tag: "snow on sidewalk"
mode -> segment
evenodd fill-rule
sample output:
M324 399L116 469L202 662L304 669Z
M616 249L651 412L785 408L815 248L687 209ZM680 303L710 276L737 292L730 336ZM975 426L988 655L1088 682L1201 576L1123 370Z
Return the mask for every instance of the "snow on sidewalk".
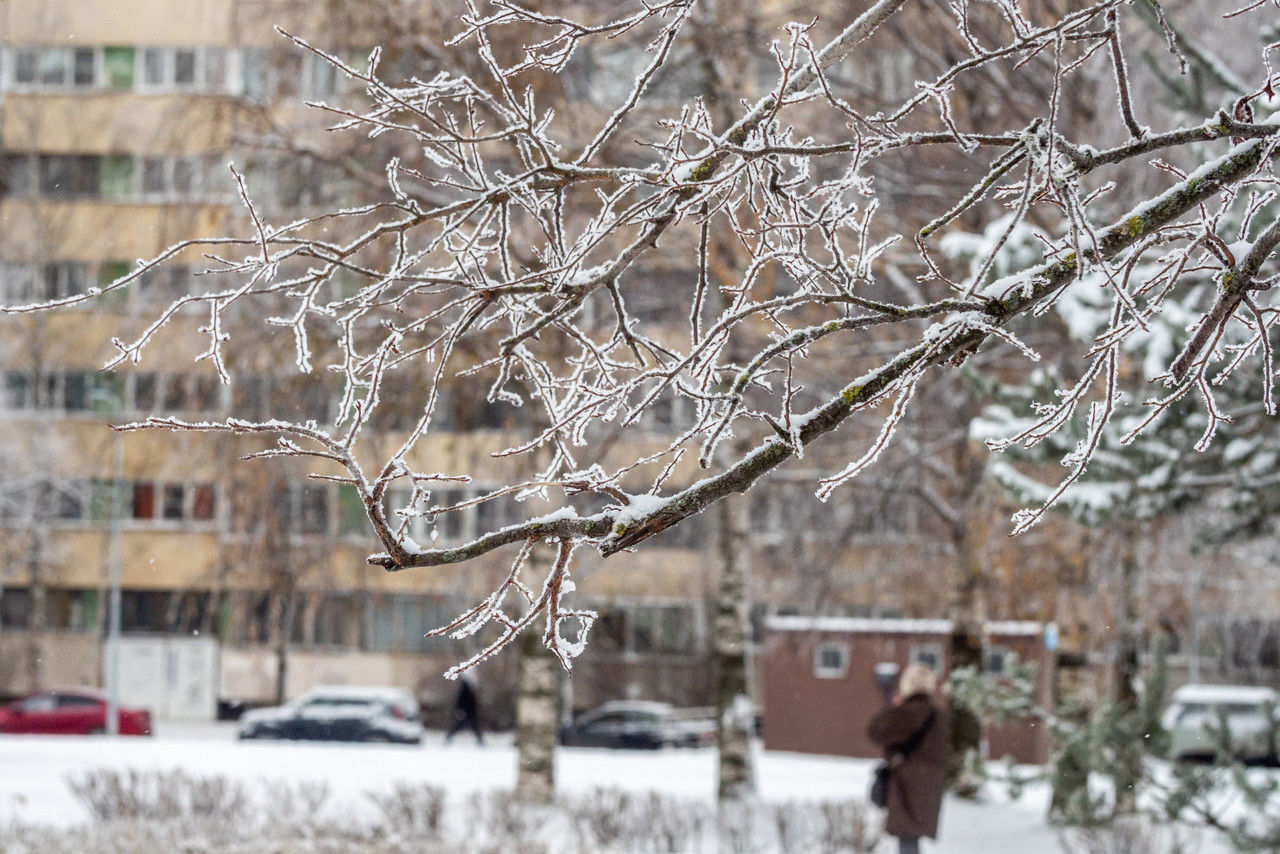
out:
M140 738L0 736L0 820L65 826L88 821L88 815L67 787L67 777L95 769L182 770L199 775L220 775L254 784L260 781L325 781L330 787L329 809L370 810L363 792L387 790L394 780L442 785L456 801L476 792L513 786L516 755L509 736L495 735L482 747L462 737L447 745L431 733L423 747L317 743L235 742L227 729L219 728ZM715 755L713 750L613 751L598 749L560 749L557 754L557 774L562 792L579 792L603 786L711 801L714 787ZM941 854L1059 852L1058 833L1044 822L1047 792L1033 785L1022 799L1012 802L996 796L981 804L950 798L942 810L942 840L924 850ZM774 801L860 798L866 792L872 763L866 760L756 751L761 797Z

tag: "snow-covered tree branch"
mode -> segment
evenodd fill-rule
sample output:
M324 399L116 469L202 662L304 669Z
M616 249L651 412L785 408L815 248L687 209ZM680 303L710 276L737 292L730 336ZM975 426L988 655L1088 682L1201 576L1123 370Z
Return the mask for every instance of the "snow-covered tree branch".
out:
M210 259L206 289L186 296L118 347L114 366L144 360L155 333L185 305L207 312L205 358L228 378L239 330L254 319L291 332L297 370L341 380L338 424L154 419L127 427L263 433L279 440L266 454L314 457L317 473L357 490L383 549L368 560L389 570L462 563L507 546L555 539L561 547L550 578L532 590L519 582L520 558L496 597L460 620L496 619L512 632L546 613L548 644L566 657L578 650L558 633L565 617L589 618L561 604L572 547L589 543L606 556L631 548L763 478L852 420L871 438L812 484L824 500L874 462L911 406L922 377L995 347L1036 360L1025 341L1054 305L1085 290L1105 304L1107 319L1061 391L1009 441L1040 442L1086 411L1087 430L1056 498L1082 473L1115 411L1119 350L1208 273L1215 291L1193 307L1194 335L1146 376L1158 390L1140 432L1157 430L1161 410L1194 392L1212 414L1214 372L1256 373L1257 396L1271 405L1276 180L1273 169L1280 139L1268 46L1241 78L1252 89L1187 121L1160 128L1128 52L1146 31L1128 1L1086 3L1056 18L1032 3L952 3L951 31L923 33L908 47L887 39L888 28L912 33L913 0L880 0L827 36L827 21L790 24L752 57L758 91L743 91L736 120L723 123L702 100L671 98L690 41L695 0L667 0L611 11L595 3L553 14L506 0L471 0L439 50L466 53L476 70L467 75L445 67L402 81L383 71L378 50L357 64L290 35L298 49L321 55L363 91L359 98L311 105L333 118L333 133L397 140L377 198L276 223L254 201L254 184L231 170L247 218L243 236L184 242L102 289L126 288L168 257L200 250ZM528 518L449 548L432 548L408 536L408 520L459 511L435 498L443 484L475 473L439 471L423 448L448 414L451 386L482 383L490 402L537 412L493 461L510 475L492 494L527 498ZM907 57L937 41L950 59L902 92L867 93L851 82L886 56ZM628 82L603 106L564 96L586 57L604 54ZM906 210L885 189L893 172L930 169L957 179L950 197L918 195ZM1069 119L1066 101L1101 79L1115 95L1113 115L1082 130ZM617 445L617 436L675 400L691 415L662 440ZM382 410L409 406L415 421L385 454L366 441ZM937 244L962 223L991 237L964 271ZM1178 35L1155 0L1139 0L1162 24L1156 45L1173 75L1186 66ZM993 114L956 109L960 90L1019 105ZM1015 265L1005 263L1011 237L1031 230L1036 243ZM527 599L525 615L496 617L510 589ZM1223 21L1275 12L1264 2ZM539 471L530 478L520 462L536 451ZM711 267L733 257L732 275ZM595 496L589 510L569 498ZM407 504L388 501L405 487Z

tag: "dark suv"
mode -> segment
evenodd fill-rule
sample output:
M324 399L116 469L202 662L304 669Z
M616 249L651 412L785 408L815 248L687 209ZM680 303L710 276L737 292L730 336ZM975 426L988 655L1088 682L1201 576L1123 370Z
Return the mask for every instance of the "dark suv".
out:
M680 711L668 704L648 701L611 701L581 715L571 724L560 730L560 743L569 746L600 747L630 749L659 749L665 747L693 747L710 745L715 741L715 721L699 711Z
M285 705L248 711L240 719L237 732L240 739L275 739L421 743L423 729L419 719L419 704L409 691L397 688L340 686L313 689Z

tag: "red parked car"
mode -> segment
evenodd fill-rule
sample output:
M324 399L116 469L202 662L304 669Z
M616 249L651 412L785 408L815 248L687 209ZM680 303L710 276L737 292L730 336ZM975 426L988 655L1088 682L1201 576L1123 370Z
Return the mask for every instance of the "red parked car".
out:
M101 693L85 689L53 690L37 692L0 708L0 734L57 734L84 735L106 732L108 699ZM118 710L118 732L122 735L148 735L152 734L150 714L148 710L121 706Z

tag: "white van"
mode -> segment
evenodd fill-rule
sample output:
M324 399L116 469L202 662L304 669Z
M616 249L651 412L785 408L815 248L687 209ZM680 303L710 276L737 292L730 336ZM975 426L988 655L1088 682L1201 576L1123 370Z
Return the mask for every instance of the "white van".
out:
M1275 760L1277 753L1280 717L1280 693L1270 688L1252 686L1191 684L1177 689L1162 719L1163 726L1169 732L1171 741L1170 758L1177 760L1197 759L1206 760L1216 758L1224 744L1224 734L1231 753L1236 759L1247 762Z

